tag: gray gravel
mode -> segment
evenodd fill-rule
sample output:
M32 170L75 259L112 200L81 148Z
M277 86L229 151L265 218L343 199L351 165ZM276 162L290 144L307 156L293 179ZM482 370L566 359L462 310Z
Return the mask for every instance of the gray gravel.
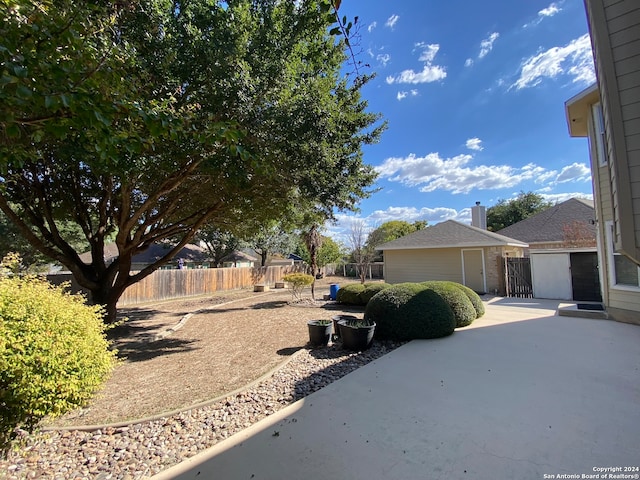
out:
M347 374L398 347L401 343L376 341L369 350L358 353L348 352L337 346L303 351L271 377L254 387L206 407L190 410L158 420L89 432L77 431L50 431L31 434L20 431L20 447L13 450L6 459L0 460L0 478L13 479L33 478L68 479L134 479L147 478L208 448L275 412L329 384Z

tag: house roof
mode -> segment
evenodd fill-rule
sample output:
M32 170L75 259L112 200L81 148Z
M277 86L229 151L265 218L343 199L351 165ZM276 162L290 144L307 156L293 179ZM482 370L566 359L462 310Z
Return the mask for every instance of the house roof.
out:
M136 255L132 259L132 263L141 264L149 264L153 263L165 255L172 247L162 243L153 244L146 250ZM205 249L193 244L186 244L183 248L172 260L177 260L181 258L186 261L204 261L209 259ZM118 255L117 247L115 243L110 243L105 245L104 252L104 256L106 263L111 263ZM86 252L80 255L80 259L85 263L91 263L91 252Z
M234 262L243 261L254 262L258 260L257 258L252 256L247 253L242 251L236 250L227 255L220 260L223 262Z
M452 220L448 220L415 232L377 247L376 250L396 250L467 247L512 246L529 247L526 243L492 232L468 225Z
M564 241L564 234L563 227L577 221L585 224L595 240L596 236L595 215L593 201L576 198L572 198L566 201L551 207L539 213L503 229L497 232L498 233L527 243L560 242Z

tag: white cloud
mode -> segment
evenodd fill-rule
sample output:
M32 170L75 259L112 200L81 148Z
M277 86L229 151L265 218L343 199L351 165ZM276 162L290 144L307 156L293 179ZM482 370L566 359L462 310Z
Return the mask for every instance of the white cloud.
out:
M538 17L534 20L524 25L523 27L527 28L538 25L540 23L546 18L550 18L558 13L562 10L559 3L553 2L547 7L539 11L538 12Z
M375 223L381 224L388 221L395 220L403 220L411 223L417 220L426 220L430 224L436 223L451 219L457 219L460 213L454 209L445 207L431 208L425 207L421 208L411 207L397 207L391 206L384 210L377 210L370 214L368 218Z
M469 58L468 57L465 61L464 65L465 67L469 67L473 65L474 62L473 59Z
M371 33L377 26L377 22L373 21L367 28L368 32Z
M415 89L413 89L409 91L399 91L397 94L397 100L402 100L408 96L409 95L413 96L417 96L419 92Z
M419 42L414 45L415 47L414 52L416 49L423 50L419 58L419 61L430 63L434 60L440 48L440 44L427 44L424 42Z
M466 141L466 147L471 150L477 151L481 151L483 150L483 146L481 145L482 141L482 140L476 137L472 138L471 138Z
M483 58L492 50L494 42L499 38L499 32L494 32L489 35L489 37L481 41L481 49L478 58Z
M391 58L389 54L378 54L376 57L377 60L384 66L386 66L388 62L389 62Z
M389 28L393 29L395 25L399 19L399 16L395 14L392 14L387 20L385 24L385 26L389 27Z
M554 78L564 75L571 77L573 83L589 84L595 82L595 75L589 34L585 34L562 47L553 47L527 59L521 64L520 78L509 87L519 89L537 86L546 78Z
M552 3L547 7L539 11L538 14L539 17L549 17L553 16L561 11L561 9L558 4L554 2L555 3Z
M434 82L446 78L447 74L443 67L430 65L425 65L422 71L416 73L414 70L410 69L402 71L398 76L389 76L385 79L388 84L399 83L406 83L413 84Z
M376 168L381 177L393 182L399 182L411 187L420 186L420 192L432 192L438 190L448 191L454 194L468 193L474 190L488 190L514 187L526 181L532 181L539 184L547 182L556 184L571 181L582 181L588 179L588 167L583 164L574 164L565 168L559 173L531 163L521 167L514 167L507 165L489 165L468 166L474 156L467 154L463 154L450 158L441 158L438 153L431 153L423 157L417 157L414 153L405 158L392 157L385 160L382 164Z
M583 182L591 180L591 171L589 167L583 163L574 163L571 165L567 166L562 169L555 179L555 183L559 183L576 182L581 181Z
M446 78L446 72L444 68L438 65L433 65L432 63L440 48L439 44L427 44L422 42L415 44L416 49L422 50L418 60L426 62L421 72L417 72L412 69L408 69L395 76L389 76L385 79L388 84L399 83L417 84L420 83L428 83L440 80Z

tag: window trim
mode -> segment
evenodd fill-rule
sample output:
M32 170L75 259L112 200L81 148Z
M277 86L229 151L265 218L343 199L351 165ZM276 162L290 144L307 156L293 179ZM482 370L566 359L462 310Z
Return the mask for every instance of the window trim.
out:
M617 290L635 292L640 292L640 267L638 267L638 281L639 285L635 286L623 284L618 284L616 281L615 260L614 259L615 255L622 255L614 252L613 245L613 230L614 226L613 221L605 221L605 227L606 243L607 265L609 284L609 288Z
M595 153L600 167L606 166L608 163L606 144L606 140L604 124L604 116L602 106L600 102L598 102L591 105L591 119L593 136L595 144Z

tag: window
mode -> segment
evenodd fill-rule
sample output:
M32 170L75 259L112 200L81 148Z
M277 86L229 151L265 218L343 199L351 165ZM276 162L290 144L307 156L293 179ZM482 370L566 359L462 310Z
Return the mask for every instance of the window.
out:
M605 135L603 111L600 102L592 105L593 132L595 143L595 150L597 157L599 166L603 166L607 164L607 158L605 144Z
M613 249L613 222L610 221L606 223L606 240L609 259L609 272L611 285L619 287L636 289L640 288L640 267L625 256L614 252Z

